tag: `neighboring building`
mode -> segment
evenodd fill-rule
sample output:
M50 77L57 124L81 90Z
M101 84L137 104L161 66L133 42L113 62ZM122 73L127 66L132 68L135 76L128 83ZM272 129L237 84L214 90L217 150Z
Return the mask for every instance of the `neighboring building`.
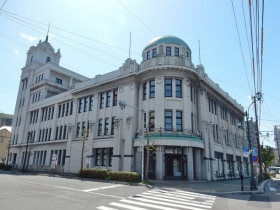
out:
M0 127L5 126L10 126L11 128L13 119L7 118L3 118L1 119L1 123Z
M8 147L10 138L11 132L12 127L8 126L2 126L4 127L0 127L0 158L3 162L6 159L8 151Z
M140 64L129 58L119 69L103 75L97 75L91 79L59 66L60 56L59 50L55 53L54 49L47 40L31 47L27 54L26 64L22 71L21 79L14 116L11 151L12 157L18 168L22 168L29 131L31 135L31 156L29 160L29 169L44 170L50 169L52 155L57 154L58 171L77 173L80 168L82 144L79 140L83 129L88 130L84 162L84 167L99 168L104 168L116 171L132 171L141 172L141 153L139 148L142 143L140 136L143 126L141 112L133 107L145 110L144 123L150 134L149 138L155 147L150 159L150 178L163 179L214 180L221 177L229 178L237 175L242 168L245 174L249 174L249 164L248 157L243 156L242 148L248 145L244 138L246 132L236 127L236 122L240 121L244 127L244 108L234 100L207 76L202 65L195 67L192 61L191 49L182 39L172 36L164 36L153 39L142 51L143 59ZM118 101L124 101L128 104L123 111L119 106Z

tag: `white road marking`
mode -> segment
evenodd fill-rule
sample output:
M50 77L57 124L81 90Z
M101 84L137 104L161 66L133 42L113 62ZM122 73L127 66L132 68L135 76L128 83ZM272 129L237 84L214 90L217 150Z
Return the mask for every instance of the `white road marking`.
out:
M177 200L181 201L185 201L187 200L183 198L170 197L170 196L161 195L157 194L145 193L145 192L140 195L144 196L143 195L147 197L154 198L159 197L170 200L170 199L174 200L175 203ZM208 205L212 205L213 203L213 201L209 201L212 203L207 202L195 201L193 200L189 200L186 202L191 203L204 204Z
M187 199L190 200L192 200L196 198L189 197L183 196L185 195L180 195L172 193L165 193L154 191L149 191L155 193L162 195L167 195L176 197L181 198Z
M116 198L120 199L124 199L124 197L122 197L110 195L100 193L90 192L86 192L83 190L76 189L72 188L65 187L53 185L44 184L33 182L26 181L18 179L14 179L0 176L0 178L11 180L18 181L18 182L22 182L30 184L39 185L49 187L64 189L76 191L87 193L89 193L103 196Z
M211 206L200 204L203 202L199 202L199 204L195 203L192 203L189 201L186 202L174 200L169 199L168 201L166 198L154 197L156 196L151 197L149 196L151 199L156 200L163 201L167 201L171 203L173 203L187 205L198 207L207 208L211 208ZM138 197L133 197L135 196L129 198L135 199L138 199ZM148 197L145 197L143 196L145 200Z
M121 202L125 202L127 203L139 205L148 207L153 208L155 208L165 210L179 210L177 209L171 208L155 205L146 203L140 202L129 200L123 199L125 200L120 200Z
M121 186L123 185L112 185L110 186L102 187L98 188L88 189L86 190L82 190L85 192L89 192L98 190L103 189L112 188Z
M215 196L210 196L202 194L195 193L191 192L181 191L179 191L176 193L187 196L196 197L203 198L211 200L215 200Z
M275 188L271 187L269 187L270 191L277 191Z
M122 204L116 203L114 202L109 204L112 205L124 208L135 210L149 210L147 209L141 208L133 206Z
M97 209L104 210L118 210L118 209L106 207L104 206L99 206L101 207L97 207Z
M182 205L171 203L169 203L161 201L157 201L153 200L153 201L148 199L140 198L135 198L135 197L132 199L142 201L146 203L146 202L158 204L163 205L175 207L187 209L194 210L202 210L202 208L198 208L189 206Z

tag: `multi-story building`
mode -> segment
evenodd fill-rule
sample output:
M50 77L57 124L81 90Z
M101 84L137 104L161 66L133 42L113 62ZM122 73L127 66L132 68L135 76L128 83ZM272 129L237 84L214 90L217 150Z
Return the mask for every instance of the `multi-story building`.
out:
M8 151L9 143L11 132L12 127L10 126L4 126L0 127L0 162L5 160L7 156Z
M206 75L203 65L193 66L191 48L182 39L172 36L162 36L154 39L146 45L142 53L143 61L139 64L129 57L119 69L103 75L97 75L91 79L59 66L60 56L60 51L55 52L53 48L47 40L29 48L25 65L22 69L21 81L14 115L11 152L18 168L22 168L25 152L27 139L30 139L31 156L28 161L29 169L46 170L50 168L52 155L56 154L58 158L57 162L59 171L76 173L80 169L82 146L81 135L86 135L84 162L83 167L98 168L104 168L116 171L132 171L141 172L141 147L142 143L146 144L147 134L153 147L150 156L149 173L151 178L160 179L216 180L218 178L229 178L237 175L242 168L245 173L249 174L248 158L243 155L242 148L248 144L243 137L246 133L235 125L238 120L244 124L244 108L233 99ZM119 105L119 101L124 101L127 105L122 111ZM145 134L143 141L140 137L144 126Z

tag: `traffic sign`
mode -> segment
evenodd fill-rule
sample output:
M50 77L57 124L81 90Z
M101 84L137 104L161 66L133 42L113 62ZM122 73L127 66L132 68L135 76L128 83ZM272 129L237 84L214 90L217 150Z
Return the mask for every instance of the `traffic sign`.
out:
M254 162L258 162L259 160L258 156L252 156L252 161Z

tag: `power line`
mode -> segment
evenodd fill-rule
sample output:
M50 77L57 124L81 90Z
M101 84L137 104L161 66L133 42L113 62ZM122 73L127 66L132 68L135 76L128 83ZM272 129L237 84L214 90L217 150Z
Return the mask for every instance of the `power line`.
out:
M85 39L87 39L101 44L106 45L110 47L111 47L124 51L128 52L128 50L112 45L107 43L96 40L79 34L62 29L58 27L52 26L49 27L52 28L53 28L70 34L81 37ZM32 21L43 25L48 26L48 24L43 23L26 17L18 15L14 13L9 12L4 10L1 10L0 13L3 12L8 13L12 15L16 16ZM143 56L138 53L132 52L131 50L131 53L139 56Z
M81 45L97 51L112 57L123 61L125 59L122 59L110 54L94 48L90 46L84 44L74 40L61 35L56 33L52 32L52 34L62 37L65 39L67 39L73 42L77 43ZM33 26L43 30L46 31L47 31L47 30L35 25L22 20L14 17L12 17L18 20ZM9 18L1 14L0 15L1 16L13 21L12 19ZM14 21L14 22L19 23L15 21Z
M118 0L117 0L119 4L120 4L128 11L139 21L149 30L156 36L158 35L151 29L142 21L135 15L126 7Z
M52 39L57 41L58 41L58 42L66 45L81 52L90 56L94 58L104 62L112 66L119 68L119 67L115 65L104 60L90 54L84 51L72 46L61 41L57 39L53 38ZM13 21L28 28L41 34L41 32L29 27L30 26L23 25L25 24L18 23L17 21L11 20Z
M242 47L240 37L238 26L236 18L235 11L233 3L233 0L231 0L232 4L232 6L235 22L237 31L239 42L240 47L243 60L244 68L245 68L246 76L249 88L249 89L251 92L252 93L250 86L250 85L247 72L245 61Z
M3 7L7 1L8 0L6 0L1 7L0 9L1 11Z

